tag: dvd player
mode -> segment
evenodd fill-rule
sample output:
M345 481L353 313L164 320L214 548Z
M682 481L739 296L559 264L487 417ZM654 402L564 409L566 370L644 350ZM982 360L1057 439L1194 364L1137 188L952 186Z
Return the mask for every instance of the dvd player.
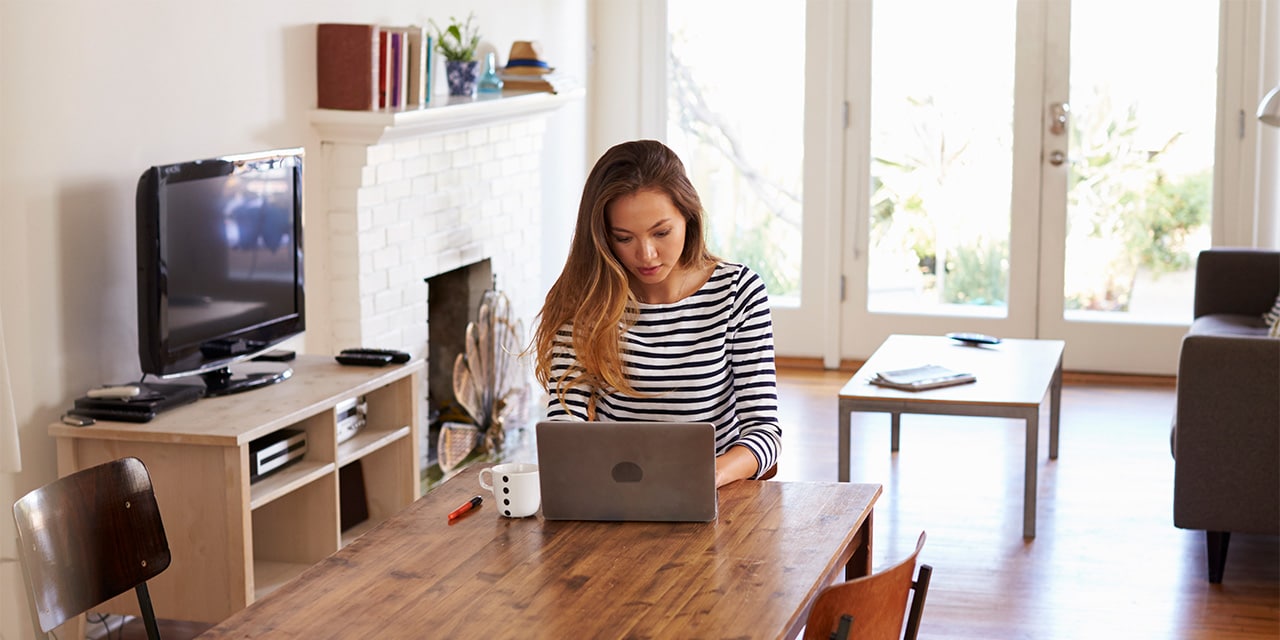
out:
M252 441L249 445L250 483L255 482L292 464L302 460L307 450L306 432L294 429L283 429Z

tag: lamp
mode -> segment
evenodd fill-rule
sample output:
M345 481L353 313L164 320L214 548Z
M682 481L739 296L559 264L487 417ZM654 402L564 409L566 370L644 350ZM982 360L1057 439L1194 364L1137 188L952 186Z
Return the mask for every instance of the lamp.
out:
M1257 118L1264 123L1273 126L1280 127L1280 85L1269 91L1260 103L1257 112Z

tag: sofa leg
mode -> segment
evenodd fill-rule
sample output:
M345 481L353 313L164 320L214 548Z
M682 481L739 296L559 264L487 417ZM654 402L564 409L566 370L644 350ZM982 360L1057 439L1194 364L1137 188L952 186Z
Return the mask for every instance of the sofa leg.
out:
M1212 531L1206 531L1207 552L1209 579L1209 583L1218 584L1222 582L1226 559L1230 538L1230 532Z

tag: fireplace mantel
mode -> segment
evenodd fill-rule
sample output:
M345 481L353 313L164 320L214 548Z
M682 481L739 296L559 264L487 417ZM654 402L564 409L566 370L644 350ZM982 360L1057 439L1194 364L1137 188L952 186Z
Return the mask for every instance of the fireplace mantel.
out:
M541 92L504 93L499 97L464 98L436 96L426 108L402 110L357 111L317 109L311 111L311 121L321 140L348 143L373 145L427 135L457 131L549 113L572 101L581 99L585 92L581 89L556 94Z

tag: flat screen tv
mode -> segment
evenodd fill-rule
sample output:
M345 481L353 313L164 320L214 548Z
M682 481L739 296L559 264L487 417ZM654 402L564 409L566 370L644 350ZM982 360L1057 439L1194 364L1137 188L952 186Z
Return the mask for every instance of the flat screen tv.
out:
M154 166L145 171L139 180L136 197L138 348L142 371L163 379L200 374L205 384L205 395L222 395L284 380L292 373L288 366L231 366L259 355L287 339L301 334L305 326L302 229L303 151L299 147Z

